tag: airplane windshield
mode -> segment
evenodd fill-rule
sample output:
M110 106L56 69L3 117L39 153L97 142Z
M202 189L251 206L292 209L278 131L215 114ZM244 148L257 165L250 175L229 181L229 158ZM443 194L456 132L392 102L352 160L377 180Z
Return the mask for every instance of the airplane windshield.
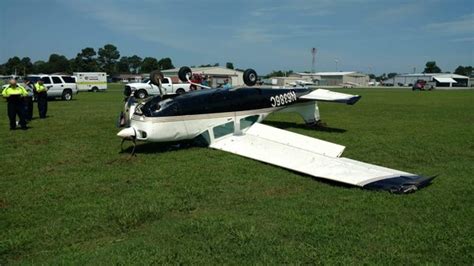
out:
M156 104L155 109L156 107L155 111L157 111L168 106L169 106L172 101L172 99L167 99L162 101L161 101Z

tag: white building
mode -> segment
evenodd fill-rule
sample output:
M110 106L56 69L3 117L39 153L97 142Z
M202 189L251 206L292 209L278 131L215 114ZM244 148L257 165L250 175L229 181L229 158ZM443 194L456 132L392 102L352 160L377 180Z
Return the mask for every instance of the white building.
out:
M306 77L315 80L319 80L319 85L324 86L339 86L347 84L358 86L367 87L370 79L368 75L363 73L352 71L346 72L327 72L305 73L296 73L304 78Z
M402 74L398 75L391 79L385 80L383 84L404 87L412 87L419 80L424 80L432 83L436 87L470 87L470 81L469 77L455 74L433 73L417 73L413 74Z
M221 84L223 84L225 79L228 79L230 84L233 86L240 86L244 85L243 78L243 72L238 70L230 69L222 67L198 67L194 68L191 68L193 74L197 74L206 75L210 78L210 84L212 87L216 87ZM179 67L174 69L164 70L161 72L166 76L172 77L178 75Z

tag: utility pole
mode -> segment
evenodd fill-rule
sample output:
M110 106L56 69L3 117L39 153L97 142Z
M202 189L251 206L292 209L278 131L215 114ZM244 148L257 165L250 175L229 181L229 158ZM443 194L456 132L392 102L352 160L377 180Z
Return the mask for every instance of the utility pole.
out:
M313 47L311 50L312 58L312 70L311 68L312 73L315 73L315 67L316 57L317 49Z
M336 58L334 59L336 67L336 72L338 72L338 66L339 60Z

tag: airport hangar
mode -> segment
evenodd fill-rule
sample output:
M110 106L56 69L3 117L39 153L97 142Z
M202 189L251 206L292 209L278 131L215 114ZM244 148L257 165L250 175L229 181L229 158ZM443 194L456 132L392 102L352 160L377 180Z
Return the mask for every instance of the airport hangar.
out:
M411 74L401 74L394 77L383 82L385 86L408 87L412 86L419 80L424 80L428 82L434 82L436 88L464 88L472 86L469 77L456 74L434 73L415 73Z
M351 84L364 87L367 87L370 79L368 75L366 74L354 71L347 71L345 72L326 72L304 73L293 73L286 77L275 77L268 79L267 83L277 86L286 86L296 81L300 80L313 83L318 86L340 86L343 84Z

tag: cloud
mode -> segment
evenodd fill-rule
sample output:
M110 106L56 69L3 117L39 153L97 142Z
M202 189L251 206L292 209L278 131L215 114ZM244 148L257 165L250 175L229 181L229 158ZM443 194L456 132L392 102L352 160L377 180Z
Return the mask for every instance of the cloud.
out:
M467 37L463 38L458 38L450 40L452 42L474 42L474 37Z
M255 17L264 17L271 18L284 15L288 17L292 16L305 17L316 17L332 15L337 13L341 9L352 5L363 4L367 4L371 2L375 2L375 0L341 0L337 1L331 0L320 0L316 1L312 0L287 0L283 1L279 0L273 1L265 1L260 4L265 7L258 8L250 13Z
M179 19L176 18L172 19L162 16L157 12L146 8L153 5L160 6L158 1L152 3L147 1L142 2L143 6L137 5L132 7L128 7L127 1L123 2L103 1L100 2L92 0L79 0L72 2L66 2L70 7L81 12L95 20L105 27L113 31L126 34L135 38L137 42L142 41L148 41L165 45L174 48L188 51L199 52L200 50L191 45L187 40L191 40L191 42L201 42L205 41L205 37L196 32L188 23L184 23Z
M457 34L474 33L474 13L473 13L463 16L458 19L449 21L431 23L427 25L423 28L429 31L448 34Z

